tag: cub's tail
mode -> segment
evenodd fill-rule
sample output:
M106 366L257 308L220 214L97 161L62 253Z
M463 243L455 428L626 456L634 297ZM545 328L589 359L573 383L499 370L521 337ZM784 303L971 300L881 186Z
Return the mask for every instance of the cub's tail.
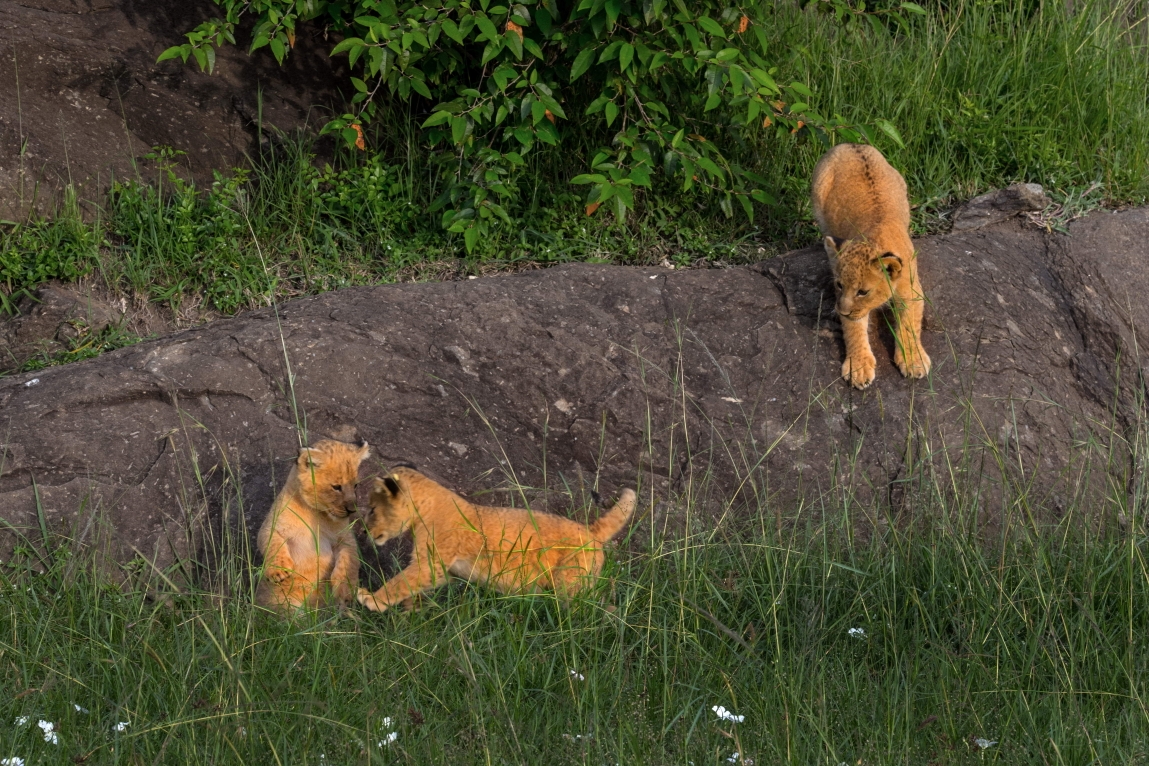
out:
M590 525L589 530L593 538L600 543L605 543L618 534L629 521L636 507L636 493L630 489L624 489L614 506Z

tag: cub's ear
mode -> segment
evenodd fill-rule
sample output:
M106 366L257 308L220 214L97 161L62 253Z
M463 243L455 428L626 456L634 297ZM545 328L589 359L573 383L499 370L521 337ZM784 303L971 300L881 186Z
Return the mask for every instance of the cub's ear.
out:
M309 447L305 447L301 449L297 462L300 469L306 470L312 467L319 468L323 463L325 458L324 453L317 449Z
M393 497L398 496L400 492L400 487L396 480L390 476L375 479L374 490L376 493L389 495Z
M879 267L886 271L891 280L896 280L900 274L903 266L902 258L891 252L885 253L876 260Z
M836 258L842 245L845 243L845 240L829 236L825 236L823 241L824 247L828 255L832 258Z
M358 458L360 462L366 459L370 456L370 449L368 443L364 441L358 453Z

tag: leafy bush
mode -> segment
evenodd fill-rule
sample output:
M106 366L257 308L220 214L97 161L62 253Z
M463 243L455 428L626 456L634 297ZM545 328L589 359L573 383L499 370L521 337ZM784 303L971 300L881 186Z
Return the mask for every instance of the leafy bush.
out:
M97 229L84 224L73 190L69 188L65 195L63 210L52 220L35 218L24 223L4 222L0 225L0 312L15 313L15 300L43 282L55 279L72 281L87 273L96 262L101 239Z
M765 4L738 5L727 0L584 0L561 4L556 0L504 5L494 0L214 0L225 10L225 18L209 20L187 35L188 43L166 50L159 59L194 57L202 69L214 68L214 47L231 41L242 16L255 16L251 51L267 47L281 63L294 44L297 25L310 21L325 23L340 36L331 54L346 54L355 73L352 111L334 118L324 130L340 134L349 147L365 148L363 126L378 114L381 94L424 101L426 140L436 150L432 158L450 182L433 206L449 231L462 232L469 251L495 222L512 223L506 206L518 193L517 179L529 151L592 138L587 171L569 180L590 187L585 202L588 216L605 204L622 221L656 173L663 173L687 191L697 186L717 195L722 211L732 217L736 202L752 219L755 203L772 203L765 180L733 160L731 150L756 130L817 136L823 142L873 140L872 128L817 112L810 87L798 81L785 82L769 59ZM819 5L845 19L868 15L862 2L853 7L845 0L819 0ZM924 14L920 6L907 2L868 14L878 27L881 14L903 26L907 23L897 8ZM892 123L874 119L874 125L901 143Z

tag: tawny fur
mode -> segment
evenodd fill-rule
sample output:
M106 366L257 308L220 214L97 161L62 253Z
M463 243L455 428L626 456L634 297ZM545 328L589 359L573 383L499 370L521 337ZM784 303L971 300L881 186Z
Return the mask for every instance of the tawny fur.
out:
M637 505L634 491L624 489L617 504L589 526L547 512L478 506L414 470L401 467L374 483L366 524L369 534L379 546L410 529L415 540L411 564L373 593L360 587L357 600L373 611L381 611L444 584L449 574L492 586L505 594L553 590L567 598L591 585L600 572L604 561L603 545L623 529Z
M258 534L257 545L264 559L264 570L256 595L256 602L287 615L302 606L316 608L334 604L343 609L350 604L358 585L359 555L351 524L356 505L356 489L360 464L369 454L369 446L356 447L339 441L325 440L301 451Z
M827 152L815 166L812 183L812 211L824 237L824 243L834 275L838 295L837 310L842 323L846 352L841 374L859 390L872 384L876 374L876 361L869 342L870 313L890 301L895 318L895 362L904 376L920 378L928 374L932 362L920 342L924 297L918 277L916 255L909 233L910 213L905 180L874 147L856 144L839 144Z

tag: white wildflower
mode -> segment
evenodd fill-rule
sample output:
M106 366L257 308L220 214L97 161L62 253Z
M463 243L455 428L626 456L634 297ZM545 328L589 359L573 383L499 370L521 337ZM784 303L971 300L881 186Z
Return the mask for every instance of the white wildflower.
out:
M382 728L393 729L393 719L389 716L383 718L381 724Z
M25 766L25 763L24 759L16 756L11 756L11 757L0 759L0 766Z
M577 734L573 735L563 733L563 738L576 743L580 742L584 740L588 740L593 738L593 734L590 733L586 734Z
M866 634L863 628L850 628L848 631L848 635L852 637L859 638L864 638Z
M569 669L570 675L579 681L585 681L585 676L573 669Z
M74 706L75 711L83 714L87 714L91 711L75 703L73 703L73 708Z
M398 732L391 731L381 740L376 744L380 748L388 747L398 739Z
M27 727L30 722L30 716L19 716L14 721L14 725L18 727Z
M47 721L41 720L37 723L43 733L44 741L54 745L58 745L58 734L54 723Z
M999 743L996 741L992 741L982 738L975 738L975 743L980 750L984 750L989 748Z
M718 705L716 706L712 706L712 711L716 714L719 719L735 723L742 723L745 719L745 715L737 715L723 707L725 706Z
M112 731L118 733L126 731L130 725L130 722L126 721L122 721L117 723L112 727Z

